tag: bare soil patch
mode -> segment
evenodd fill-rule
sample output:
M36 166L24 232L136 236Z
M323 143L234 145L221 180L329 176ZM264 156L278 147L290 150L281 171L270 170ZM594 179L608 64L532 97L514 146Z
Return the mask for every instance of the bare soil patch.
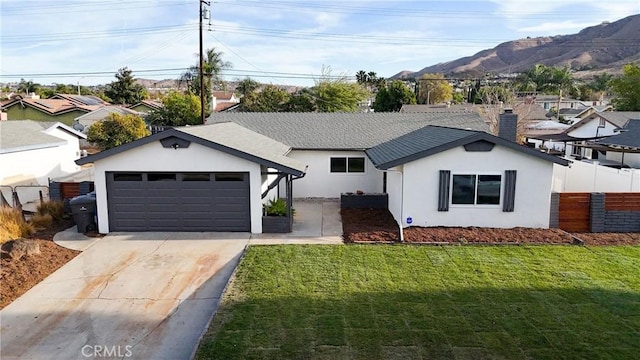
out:
M343 228L343 238L346 243L359 242L396 242L400 241L399 228L392 216L387 209L341 209Z
M2 309L59 268L75 257L80 252L64 248L59 246L53 242L53 236L57 233L74 225L73 220L64 220L47 229L36 232L29 238L35 240L39 244L40 254L25 256L18 260L13 260L7 257L0 258L0 309Z
M408 243L492 244L579 244L581 239L587 245L595 246L602 245L640 245L640 233L581 233L571 234L559 229L542 229L518 227L509 229L495 228L465 227L409 227L404 230L404 241ZM400 241L398 226L389 211L385 209L342 209L343 235L345 243L396 242Z

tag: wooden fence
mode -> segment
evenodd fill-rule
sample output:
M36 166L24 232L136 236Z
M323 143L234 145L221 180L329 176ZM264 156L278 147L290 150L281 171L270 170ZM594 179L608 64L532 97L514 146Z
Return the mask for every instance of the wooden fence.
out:
M626 193L553 193L550 225L571 232L640 232L640 192L628 192Z
M590 193L559 193L559 201L558 224L559 228L571 232L590 232Z

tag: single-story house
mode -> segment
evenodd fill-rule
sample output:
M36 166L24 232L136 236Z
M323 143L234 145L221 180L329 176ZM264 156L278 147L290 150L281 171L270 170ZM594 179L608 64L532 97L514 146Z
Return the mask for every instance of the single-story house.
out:
M388 193L390 211L401 226L484 226L507 227L520 226L549 227L549 219L553 164L568 165L567 161L515 143L518 115L507 113L501 116L500 138L484 132L486 125L476 112L448 112L417 114L385 113L243 113L213 114L206 125L171 129L79 160L78 164L94 163L99 225L99 231L241 231L262 232L262 205L267 199L278 196L288 199L304 197L336 198L345 192Z
M402 227L415 226L471 226L508 228L517 226L548 228L551 196L553 164L568 165L569 161L520 145L512 141L483 132L434 126L427 126L366 150L366 154L376 168L386 173L390 212ZM500 122L517 121L517 116L503 116ZM515 124L511 130L500 128L507 132L515 130Z
M0 185L15 187L31 185L48 186L49 179L77 172L80 168L74 161L81 157L79 139L86 139L85 135L64 124L29 120L7 121L0 121ZM20 201L27 202L38 198L23 191L19 191Z
M242 231L262 233L262 205L268 191L278 182L282 181L290 190L292 181L305 175L307 165L287 156L290 150L289 146L232 123L222 123L206 126L194 126L168 130L77 160L78 164L94 163L94 174L99 232L106 233L113 231Z
M152 111L161 109L164 105L160 102L152 100L143 100L138 103L132 105L128 108L139 113L147 114Z
M605 138L589 142L584 147L590 148L594 151L599 151L606 154L605 159L599 160L605 164L615 164L621 167L627 167L640 169L640 112L636 119L630 119L623 128L619 129L616 134Z
M113 113L124 115L133 115L142 116L143 114L134 110L120 106L114 105L108 105L95 110L88 113L75 118L74 121L74 126L81 125L82 131L86 133L88 129L91 125L97 121L103 120Z
M426 113L251 113L241 112L215 113L210 116L207 123L233 122L251 130L290 146L291 150L288 156L310 166L305 177L296 181L293 190L293 198L339 198L341 193L361 191L369 193L382 193L384 189L384 172L375 168L365 154L365 150L428 125L436 125L485 131L489 128L477 112L469 111L452 111L445 109Z
M33 120L53 122L60 122L68 125L72 125L75 118L95 110L105 105L103 102L93 101L92 98L86 101L92 104L84 104L77 101L70 100L65 97L53 97L48 99L30 98L24 98L17 96L12 99L2 104L2 111L6 112L8 120Z

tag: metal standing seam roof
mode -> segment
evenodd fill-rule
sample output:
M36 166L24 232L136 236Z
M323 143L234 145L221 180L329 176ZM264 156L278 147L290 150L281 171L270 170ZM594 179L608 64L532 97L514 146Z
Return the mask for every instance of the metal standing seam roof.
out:
M118 154L137 147L173 136L215 149L267 166L296 175L305 174L307 166L299 161L286 156L290 150L289 146L281 143L233 123L221 123L219 124L175 128L142 138L135 141L82 158L75 162L79 165L90 163Z
M43 132L47 129L55 125L57 123L35 121L31 120L9 120L5 121L0 121L0 153L6 153L13 152L58 146L66 144L65 140Z
M562 165L568 165L569 161L518 144L484 132L435 126L427 126L371 148L364 152L378 169L384 170L444 151L478 141L484 141L506 147L525 154Z
M215 113L210 116L207 122L209 124L225 122L232 122L288 145L295 149L326 150L364 150L424 127L428 125L435 125L483 131L488 131L488 127L478 113L469 111L454 111L446 110L441 112L419 113L245 113L241 112L233 113Z

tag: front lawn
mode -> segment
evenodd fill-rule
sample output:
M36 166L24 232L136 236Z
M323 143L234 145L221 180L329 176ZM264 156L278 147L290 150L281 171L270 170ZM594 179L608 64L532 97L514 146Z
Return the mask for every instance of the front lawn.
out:
M634 359L640 352L640 247L513 246L491 247L450 246L446 247L378 246L250 246L207 334L201 343L196 357L201 359L531 359Z

